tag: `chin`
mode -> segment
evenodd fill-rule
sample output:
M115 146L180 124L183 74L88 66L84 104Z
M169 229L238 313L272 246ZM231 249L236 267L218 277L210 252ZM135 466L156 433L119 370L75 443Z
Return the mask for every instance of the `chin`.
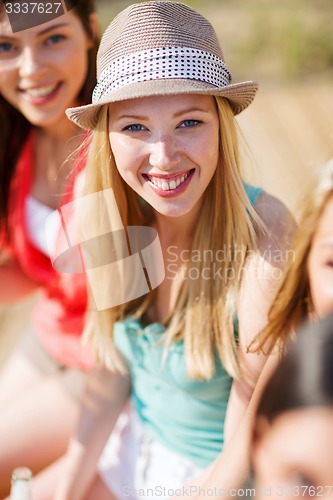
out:
M166 217L175 218L179 218L188 215L193 207L185 208L186 207L179 208L181 207L168 207L165 209L161 209L161 207L154 207L155 210L162 215Z
M51 127L55 125L61 120L61 116L57 113L57 116L48 116L34 115L30 114L26 113L28 114L24 114L25 118L33 125L37 127L44 128L46 128Z

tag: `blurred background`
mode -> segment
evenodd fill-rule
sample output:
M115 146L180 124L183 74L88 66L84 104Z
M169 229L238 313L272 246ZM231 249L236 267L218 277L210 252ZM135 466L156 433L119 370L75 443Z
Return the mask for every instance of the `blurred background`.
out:
M226 61L233 76L233 82L252 79L260 81L260 89L253 105L237 118L242 132L242 153L246 179L264 187L267 191L279 197L297 217L303 194L320 168L333 154L333 0L183 0L210 20L214 26L220 39ZM5 358L27 321L27 317L34 299L32 298L21 304L0 310L0 327L2 340L0 351L0 364ZM126 0L96 0L102 32L117 12L134 2Z

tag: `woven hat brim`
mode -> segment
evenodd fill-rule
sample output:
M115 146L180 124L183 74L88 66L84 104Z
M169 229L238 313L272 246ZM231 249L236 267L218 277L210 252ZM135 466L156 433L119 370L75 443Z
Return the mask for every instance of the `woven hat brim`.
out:
M258 83L254 81L249 81L233 84L220 88L200 81L185 79L161 79L130 84L113 91L108 95L101 98L98 103L67 109L66 114L69 119L85 130L94 130L96 127L100 110L103 105L130 99L158 95L195 94L221 96L228 99L234 114L237 115L249 106L253 100L258 90Z

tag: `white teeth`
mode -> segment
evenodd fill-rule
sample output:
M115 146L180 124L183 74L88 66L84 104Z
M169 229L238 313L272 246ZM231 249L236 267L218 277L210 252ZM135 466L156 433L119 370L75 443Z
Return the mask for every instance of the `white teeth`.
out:
M54 84L48 86L36 88L26 89L25 92L33 97L45 97L49 95L54 91L58 84Z
M176 180L173 180L168 183L168 182L164 180L162 182L161 180L154 177L149 178L149 182L150 182L157 187L165 191L174 189L177 187L188 177L189 173L187 174L182 176Z

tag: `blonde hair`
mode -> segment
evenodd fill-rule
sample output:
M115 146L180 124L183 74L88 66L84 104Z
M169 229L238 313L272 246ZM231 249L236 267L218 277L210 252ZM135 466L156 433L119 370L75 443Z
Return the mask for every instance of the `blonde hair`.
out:
M308 319L309 315L313 310L308 270L308 259L321 216L327 203L333 194L333 158L323 168L315 187L311 186L304 200L304 206L298 230L295 236L292 251L294 258L289 260L285 269L282 281L269 311L267 325L252 345L254 352L264 348L270 350L279 342L283 348L287 339L301 323Z
M263 224L252 207L245 190L241 176L237 137L236 123L228 101L219 97L216 102L220 126L220 151L218 164L213 177L204 195L200 218L195 226L193 241L190 251L196 249L200 252L209 249L213 257L221 249L227 250L224 254L225 258L218 262L214 261L209 264L223 279L203 279L203 266L207 267L207 262L200 261L191 261L184 281L180 289L173 314L168 322L163 340L165 347L165 356L171 343L182 339L184 344L187 371L190 378L209 379L214 375L217 354L225 368L231 376L235 377L239 374L234 327L237 294L239 290L242 272L248 251L256 251L257 232L263 229ZM107 106L104 106L91 142L86 169L86 186L84 195L112 188L121 217L124 226L149 224L148 218L143 212L136 194L121 178L115 164L108 138ZM113 330L115 322L130 314L140 318L154 299L154 291L147 296L103 311L91 311L84 336L91 344L97 360L111 369L122 369L123 365L113 341ZM90 213L84 220L85 228L92 224L98 228L98 213ZM190 270L196 268L198 279L190 279ZM101 275L100 289L103 290L105 276Z

